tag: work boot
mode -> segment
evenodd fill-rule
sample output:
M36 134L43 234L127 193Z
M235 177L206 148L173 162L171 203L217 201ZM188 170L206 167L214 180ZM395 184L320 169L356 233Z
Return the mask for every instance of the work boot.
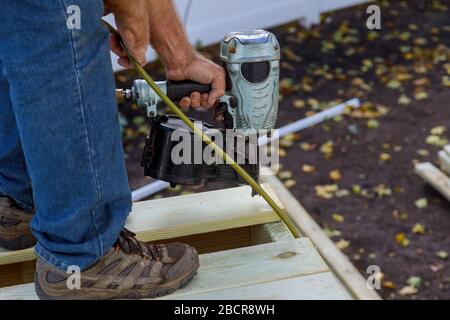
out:
M59 270L50 265L38 257L36 268L35 283L36 292L40 299L131 299L152 298L161 296L171 293L187 284L194 276L199 266L198 254L194 248L181 243L172 243L164 245L149 245L137 240L134 233L124 229L114 245L97 263L81 273L79 289L68 289L73 283L66 272Z
M36 238L32 235L29 224L32 218L32 214L26 212L18 206L10 199L6 197L0 197L0 247L2 247L11 250L17 250L32 247L36 242Z

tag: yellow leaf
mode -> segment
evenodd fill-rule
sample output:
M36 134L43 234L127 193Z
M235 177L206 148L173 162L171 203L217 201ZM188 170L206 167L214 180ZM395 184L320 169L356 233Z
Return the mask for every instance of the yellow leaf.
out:
M399 294L402 296L413 295L417 293L419 291L414 287L410 286L406 286L399 290Z
M387 153L382 153L379 155L379 159L384 162L384 161L388 161L391 160L391 155Z
M342 179L342 176L339 170L337 169L335 170L333 170L329 172L329 178L334 181L338 181Z
M439 136L444 134L446 130L447 130L445 126L435 126L437 127L433 127L430 131L430 132L432 135L436 135Z
M315 186L315 193L317 197L325 199L330 199L334 197L334 193L338 190L338 186L335 184L331 185L319 185Z
M395 289L396 287L395 283L391 281L383 281L382 284L383 287L387 289Z
M409 241L404 233L398 233L395 237L395 239L396 243L402 246L406 246L405 247L409 245Z
M335 243L335 244L338 249L343 250L349 247L350 246L350 242L346 240L342 239Z
M332 213L332 219L337 222L343 222L344 220L344 216L339 214L334 213L333 215Z
M428 206L428 200L425 198L419 198L421 199L417 199L415 202L416 207L420 209L425 208Z
M375 119L369 119L367 123L367 127L370 129L375 129L379 127L379 121Z
M359 185L353 185L352 188L352 192L355 194L360 194L361 192L361 186Z
M322 152L325 156L327 158L331 157L333 153L333 142L331 141L329 141L325 143L320 147L320 152Z
M301 99L295 99L293 103L294 107L298 109L306 107L305 106L305 102Z
M316 171L316 168L315 167L311 165L306 164L302 166L302 171L305 173L312 173Z
M293 175L291 171L285 170L278 172L278 174L277 174L279 178L283 180L287 179L291 179Z
M425 233L425 229L424 225L420 224L421 223L416 223L412 228L412 232L415 234L423 234Z
M442 85L446 87L450 87L450 77L448 76L442 76Z
M300 144L300 148L305 151L309 151L315 148L314 147L312 144L305 142Z
M290 188L296 185L296 181L292 179L288 179L290 180L286 180L283 184L285 185L285 187L289 189Z
M411 103L411 99L409 98L405 95L401 95L398 100L398 104L405 105L407 105Z
M420 91L416 92L414 96L416 100L424 100L428 98L428 93L424 91Z

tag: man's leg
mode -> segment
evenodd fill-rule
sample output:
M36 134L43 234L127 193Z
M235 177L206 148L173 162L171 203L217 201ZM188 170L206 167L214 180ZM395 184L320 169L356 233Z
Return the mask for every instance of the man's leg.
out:
M33 206L31 187L27 171L24 157L15 118L13 112L9 95L9 86L1 71L2 65L0 60L0 197L7 196L12 198L18 204L27 211L31 213Z
M5 77L9 83L11 101L34 195L36 214L32 222L32 229L38 240L36 252L42 259L63 270L70 265L77 265L84 269L96 262L115 242L131 208L131 197L126 174L114 92L114 80L109 56L108 34L99 21L103 12L103 2L99 0L44 1L36 0L21 1L9 0L2 3L0 37L0 59ZM81 30L69 30L67 24L70 15L66 9L71 5L79 6L81 14Z
M9 96L9 86L1 71L2 67L0 61L0 247L14 250L27 248L33 246L36 240L31 233L29 224L32 217L32 193L21 144Z

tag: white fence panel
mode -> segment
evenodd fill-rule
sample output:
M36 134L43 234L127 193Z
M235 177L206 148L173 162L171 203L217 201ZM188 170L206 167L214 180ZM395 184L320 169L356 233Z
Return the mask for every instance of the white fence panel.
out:
M220 41L225 34L231 31L246 30L260 28L266 28L298 19L303 19L308 23L317 23L321 13L333 10L341 9L349 6L366 2L361 0L246 0L176 0L176 4L181 17L185 21L186 28L191 42L195 43L199 42L204 45L208 45ZM113 67L115 71L121 70L117 62L117 58L112 54ZM147 55L149 62L155 58L155 54L153 50L149 49ZM110 16L106 19L112 23L114 17Z

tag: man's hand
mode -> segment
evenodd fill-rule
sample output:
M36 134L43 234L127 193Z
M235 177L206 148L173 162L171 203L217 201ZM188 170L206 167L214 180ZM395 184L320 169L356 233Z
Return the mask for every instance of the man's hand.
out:
M188 58L186 64L181 65L166 69L166 75L169 80L183 80L187 79L205 84L211 84L212 90L209 94L207 93L201 94L198 92L194 92L188 97L184 97L180 102L180 107L185 110L189 108L190 106L200 111L212 107L219 98L225 94L225 72L221 67L197 53L193 53L192 57Z
M112 12L114 13L117 29L129 51L142 66L146 63L146 53L150 40L150 16L149 11L151 2L148 0L134 0L130 2L121 0L104 0L105 14ZM118 63L125 68L132 68L131 62L128 59L118 40L115 36L111 36L110 41L111 50L119 57Z
M131 1L115 0L104 0L105 6L105 13L114 12L118 31L129 51L142 66L146 63L145 55L150 41L166 68L166 77L171 80L190 80L205 84L211 84L212 90L209 94L192 93L189 97L184 97L180 102L180 107L186 109L191 106L199 110L212 107L215 103L225 92L225 73L222 68L196 52L187 39L184 29L171 0L135 0ZM112 51L119 56L119 64L127 68L132 68L131 64L116 38L112 36L111 41Z

